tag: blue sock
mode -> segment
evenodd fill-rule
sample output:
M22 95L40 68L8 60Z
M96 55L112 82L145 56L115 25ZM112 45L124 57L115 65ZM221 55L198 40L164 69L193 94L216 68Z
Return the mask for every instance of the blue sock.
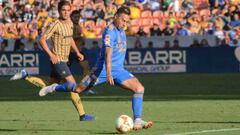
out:
M142 112L143 97L143 94L145 93L136 93L133 95L132 102L132 108L134 116L134 119L139 118L141 118Z
M58 92L65 92L74 91L76 87L76 83L66 82L67 83L60 84L57 86L56 86L55 90Z

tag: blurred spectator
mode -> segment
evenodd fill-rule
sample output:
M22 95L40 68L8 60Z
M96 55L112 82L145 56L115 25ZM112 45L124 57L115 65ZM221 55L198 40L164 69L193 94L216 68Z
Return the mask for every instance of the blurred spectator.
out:
M237 30L235 29L231 29L225 33L229 34L228 35L230 39L237 39Z
M39 47L38 43L36 42L34 42L33 47L33 51L42 51Z
M88 2L85 6L83 10L81 11L81 15L84 20L94 20L95 18L95 8L94 10L93 6L91 2Z
M196 39L194 39L192 45L191 43L190 47L201 47L201 45L200 45L198 40Z
M108 2L110 3L105 3L105 7L106 9L105 14L105 18L107 22L110 22L114 16L115 12L116 14L117 8L115 5L114 6L112 2Z
M97 41L93 40L95 41L92 41L92 44L91 49L99 49L100 48Z
M147 5L148 3L148 8L153 11L160 10L161 5L161 1L159 0L148 0L148 1Z
M172 28L169 24L168 22L165 29L163 29L162 34L165 36L173 36L174 32L173 26Z
M28 50L25 48L25 44L23 42L19 42L19 48L15 51L23 52Z
M105 14L104 9L99 6L98 6L95 11L95 15L93 16L97 16L96 17L95 21L99 21L104 19L105 18Z
M164 11L168 10L169 6L173 1L174 0L163 0L163 7L162 5L163 10L166 10Z
M179 24L177 29L176 34L178 36L186 36L190 35L189 32L185 27L185 25L181 24Z
M192 0L183 0L182 5L182 6L186 11L190 11L192 8L193 10L194 4Z
M148 49L152 49L153 47L153 42L151 41L149 41L147 47Z
M28 5L25 5L23 14L22 15L23 20L25 23L29 23L33 18L35 16L36 16L32 9L30 4L26 4Z
M227 39L222 40L220 43L220 47L229 47L229 45L226 40Z
M173 48L179 48L180 47L179 42L179 40L175 39L173 42Z
M81 29L84 31L82 31L85 38L92 38L90 39L96 38L96 35L94 30L92 26L88 25L87 24L86 28Z
M240 21L239 14L234 14L234 16L230 23L228 24L232 27L235 27L240 26Z
M215 35L219 40L223 40L224 38L224 33L222 29L221 30L220 26L216 25L216 30L215 30L213 35Z
M3 23L12 23L12 18L16 18L16 14L15 14L13 9L10 7L7 7L3 8Z
M6 51L6 49L8 45L7 44L7 40L3 40L5 41L1 42L0 52L2 52Z
M208 23L208 27L203 30L205 34L213 35L215 31L215 27L214 29L213 24L214 23L210 22Z
M197 34L199 33L201 27L200 26L199 22L197 20L197 16L198 18L197 14L195 14L191 16L190 17L188 20L188 22L190 25L189 29L191 33L196 35Z
M209 43L208 43L207 39L202 39L200 42L200 46L203 47L209 47Z
M142 44L140 38L137 37L135 43L134 44L134 48L137 49L142 48Z
M131 15L129 16L133 19L136 19L140 17L141 10L139 5L136 3L132 3L131 7L130 5L130 9Z
M179 12L181 7L180 4L179 0L173 0L170 4L168 8L169 11L173 11L177 13L178 12Z
M154 24L150 29L150 35L153 36L160 36L161 35L161 31L158 25L156 24Z
M201 22L200 23L202 31L203 32L204 30L208 28L209 22L209 17L206 15L202 15L201 18ZM203 33L202 33L202 34L203 34Z
M239 47L240 46L240 42L239 39L236 39L232 40L229 44L230 47Z
M168 40L164 42L163 48L165 48L166 49L171 47L170 40L169 42Z
M138 36L147 36L147 34L143 29L143 27L139 27L139 31L137 33Z
M170 27L174 27L177 21L174 16L173 12L170 12L169 14L169 18L167 22L170 26Z

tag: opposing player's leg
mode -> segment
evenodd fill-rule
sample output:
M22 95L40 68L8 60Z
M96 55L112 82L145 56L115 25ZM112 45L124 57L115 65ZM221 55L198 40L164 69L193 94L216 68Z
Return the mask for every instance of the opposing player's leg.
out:
M68 89L75 89L76 85L75 79L74 78L71 73L66 63L60 63L58 64L53 65L53 70L51 74L51 77L54 78L64 78L64 80L68 83L63 83L67 85L64 85L62 86L55 83L47 87L42 88L39 92L40 97L41 96L44 96L55 91L68 91ZM87 115L84 110L80 97L78 94L70 91L70 96L73 103L75 107L78 112L80 117L80 121L87 121L93 120L97 119L93 116Z
M134 118L134 130L136 130L144 128L146 129L152 127L153 123L150 121L147 122L141 119L142 114L143 98L144 93L144 89L143 85L139 82L137 78L136 78L131 74L128 71L124 70L124 72L120 72L120 74L118 74L115 80L118 83L116 84L120 84L120 86L126 89L130 90L134 92L134 94L132 98L132 107Z
M29 76L27 71L24 69L23 69L10 78L10 80L17 80L22 79L26 80L32 84L38 87L42 88L46 86L46 82L42 79L38 77L33 76Z
M91 116L85 113L82 103L82 102L78 93L72 92L70 92L70 95L72 102L74 105L80 116L80 121L85 121L96 120L96 117L95 116ZM69 76L65 78L67 82L73 83L74 85L75 81L75 80L72 75L70 76Z

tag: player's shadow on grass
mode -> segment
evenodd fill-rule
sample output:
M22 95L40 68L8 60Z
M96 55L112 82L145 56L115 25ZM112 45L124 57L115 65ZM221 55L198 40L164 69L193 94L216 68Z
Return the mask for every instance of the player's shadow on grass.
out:
M175 123L179 124L177 123L182 124L195 124L193 123L200 124L208 123L211 124L240 124L240 121L179 121L173 122L175 121L171 122L167 122L159 121L154 121L154 123Z

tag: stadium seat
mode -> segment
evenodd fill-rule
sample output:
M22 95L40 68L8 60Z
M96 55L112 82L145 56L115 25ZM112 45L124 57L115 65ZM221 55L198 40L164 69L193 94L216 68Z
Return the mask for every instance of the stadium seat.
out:
M132 31L135 35L139 30L139 26L132 26L130 27L131 33Z
M141 18L151 18L152 16L152 12L149 10L144 10L146 11L142 11L141 14Z
M144 26L143 29L143 31L147 33L148 34L150 34L150 26Z
M165 18L169 18L169 13L170 12L166 11L164 12L162 17Z
M147 19L141 18L140 21L140 26L144 26L143 27L147 26L151 27L152 26L152 22L151 19L145 18Z
M155 24L160 25L160 19L156 18L153 18L152 20L152 24Z
M155 18L161 18L163 14L163 12L159 10L155 11L154 10L152 17Z
M132 21L131 19L130 25L133 26L139 26L140 24L139 19L133 19Z

